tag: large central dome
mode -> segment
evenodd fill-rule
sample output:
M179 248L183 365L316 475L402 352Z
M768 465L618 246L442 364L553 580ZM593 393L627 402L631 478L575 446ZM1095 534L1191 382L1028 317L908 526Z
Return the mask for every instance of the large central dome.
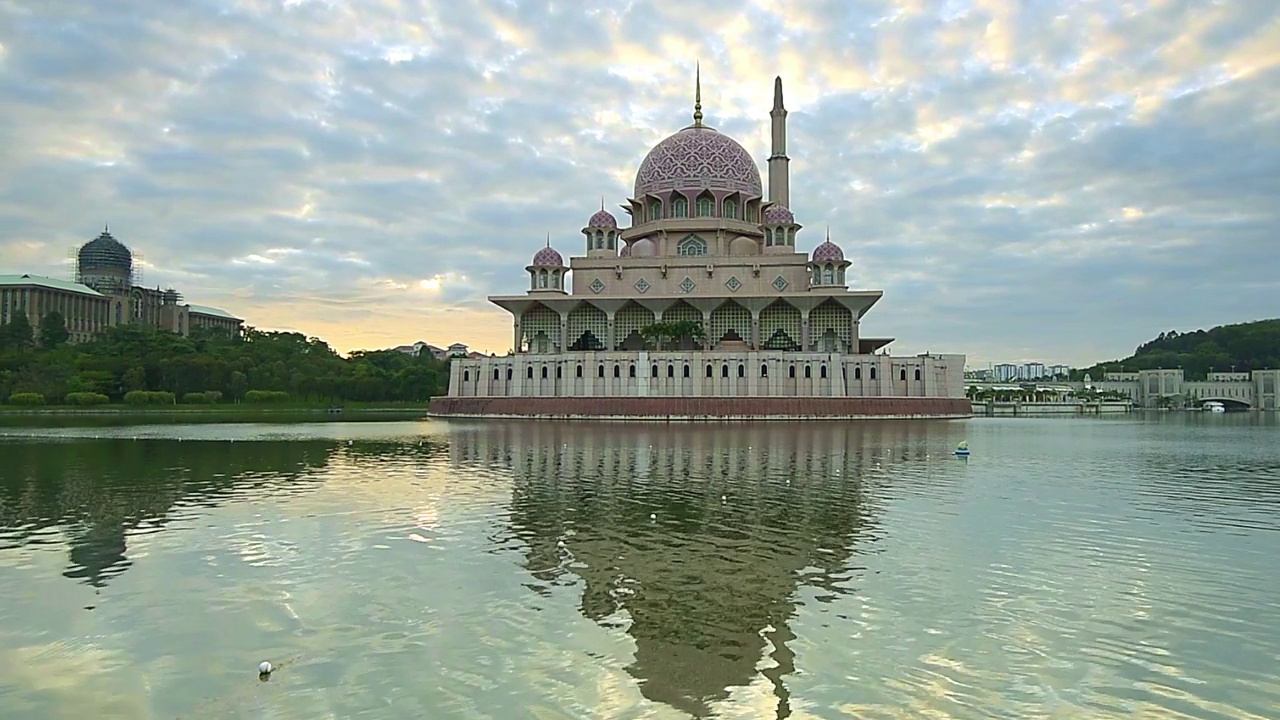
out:
M754 161L744 148L731 138L709 127L696 124L667 137L656 145L643 160L636 175L634 197L640 198L649 193L661 193L675 190L696 192L705 189L743 193L752 197L760 197L762 193L761 177Z

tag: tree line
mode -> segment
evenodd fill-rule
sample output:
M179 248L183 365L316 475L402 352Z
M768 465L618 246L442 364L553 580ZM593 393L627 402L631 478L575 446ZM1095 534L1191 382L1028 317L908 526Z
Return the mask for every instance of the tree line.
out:
M1206 379L1208 372L1246 371L1280 368L1280 318L1219 326L1210 329L1183 333L1173 330L1161 333L1155 338L1138 346L1133 355L1124 359L1100 363L1079 372L1081 376L1087 372L1093 379L1100 379L1105 372L1126 371L1166 368L1182 368L1187 379L1194 380Z
M447 392L450 364L425 352L417 356L390 350L353 352L345 359L320 339L293 332L276 332L247 328L239 335L213 329L196 329L188 337L141 325L119 325L102 330L89 342L70 345L63 316L53 311L42 318L38 334L22 313L0 328L0 402L19 404L95 404L93 395L100 401L133 403L182 402L206 404L221 402L423 402Z

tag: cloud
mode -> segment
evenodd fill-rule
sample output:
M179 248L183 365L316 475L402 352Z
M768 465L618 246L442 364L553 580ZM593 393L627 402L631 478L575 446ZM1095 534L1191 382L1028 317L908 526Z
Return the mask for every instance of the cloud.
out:
M707 122L734 136L764 165L772 75L785 76L793 198L803 250L818 244L826 224L853 262L853 284L885 290L885 297L863 324L867 333L898 337L898 352L960 351L977 363L1019 360L1082 363L1122 355L1159 331L1254 319L1280 303L1272 256L1280 210L1280 7L1270 0L1010 3L994 0L634 1L627 4L304 0L137 0L121 7L31 0L0 0L0 148L0 262L6 269L66 276L68 249L92 237L104 222L144 257L146 282L177 287L190 301L224 307L259 327L289 328L325 337L342 349L459 340L500 353L510 346L509 322L484 296L524 290L524 265L548 232L561 252L578 252L581 226L603 197L611 208L627 197L636 166L652 144L688 122L693 61L702 61Z

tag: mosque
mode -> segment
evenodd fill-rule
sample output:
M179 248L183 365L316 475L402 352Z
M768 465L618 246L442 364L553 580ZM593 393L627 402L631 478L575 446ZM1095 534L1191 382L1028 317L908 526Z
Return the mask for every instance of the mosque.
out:
M852 263L829 235L809 254L797 250L801 226L790 209L786 120L781 77L774 80L767 200L756 162L738 142L703 123L699 79L696 83L693 123L655 145L639 165L632 195L622 207L629 220L627 228L602 207L583 227L585 254L565 260L548 242L526 268L529 284L526 293L488 298L513 316L513 351L504 357L454 359L448 396L433 400L431 414L448 417L580 417L625 419L967 417L973 413L964 393L964 355L931 353L897 358L885 350L893 338L863 336L860 322L883 295L879 290L849 290L846 276Z
M143 324L184 335L203 327L234 334L241 332L244 321L221 309L186 303L182 295L174 289L147 288L138 284L132 251L104 228L102 233L78 248L75 258L75 281L69 281L29 274L0 276L0 325L6 324L20 313L26 315L30 325L38 330L42 317L53 311L59 312L65 320L70 342L85 342L106 327L124 324Z

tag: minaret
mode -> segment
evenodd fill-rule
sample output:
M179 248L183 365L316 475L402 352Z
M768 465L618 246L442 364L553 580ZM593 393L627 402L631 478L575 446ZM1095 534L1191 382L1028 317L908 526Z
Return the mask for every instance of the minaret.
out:
M769 186L769 201L789 207L789 159L786 154L786 120L787 112L783 103L782 79L778 76L775 80L773 106L771 113L771 134L772 150L768 162Z

